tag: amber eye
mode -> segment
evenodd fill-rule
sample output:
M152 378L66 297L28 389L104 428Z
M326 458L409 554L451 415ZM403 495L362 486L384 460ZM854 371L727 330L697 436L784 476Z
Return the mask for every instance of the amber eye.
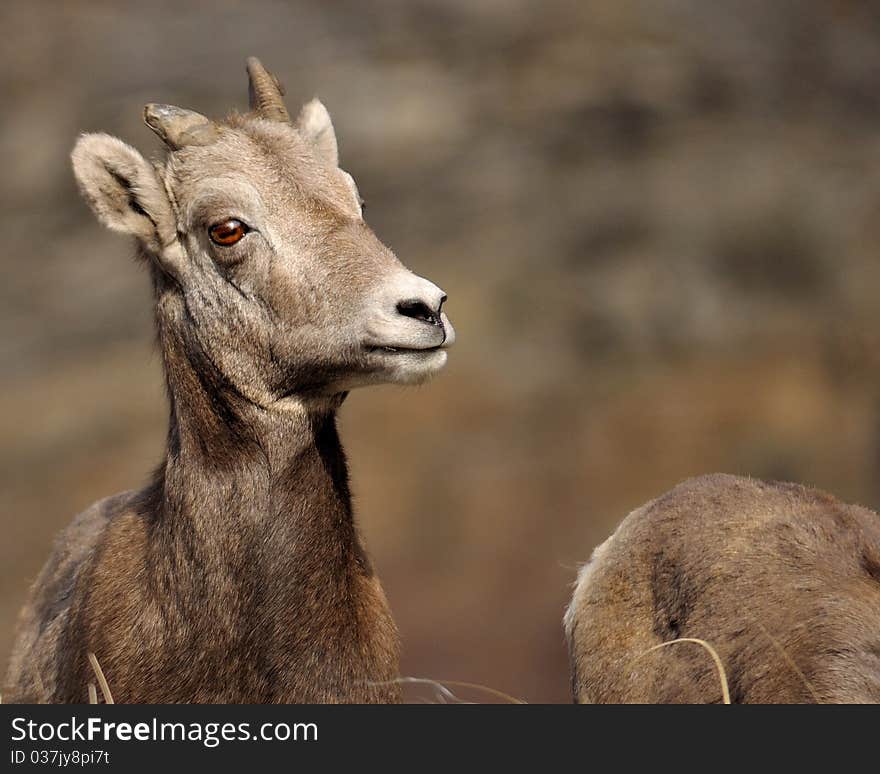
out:
M209 228L209 236L214 243L220 246L230 246L235 244L241 240L250 230L248 226L242 222L236 219L229 219L214 225Z

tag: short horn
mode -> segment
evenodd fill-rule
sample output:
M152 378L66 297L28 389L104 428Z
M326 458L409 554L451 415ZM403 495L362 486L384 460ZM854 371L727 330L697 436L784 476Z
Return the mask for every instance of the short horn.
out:
M218 132L216 126L206 117L196 112L169 105L149 103L144 109L144 120L147 126L151 129L172 149L178 149L187 145L206 145L216 140Z
M259 116L269 120L290 123L290 116L283 102L283 89L278 81L262 64L257 57L249 57L246 61L246 67L249 78L249 98L251 110Z

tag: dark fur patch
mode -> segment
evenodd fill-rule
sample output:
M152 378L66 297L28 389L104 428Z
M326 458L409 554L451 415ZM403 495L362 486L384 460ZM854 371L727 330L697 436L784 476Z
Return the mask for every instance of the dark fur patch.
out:
M875 581L880 582L880 557L875 553L866 550L862 555L861 560L861 568Z
M664 641L676 639L681 637L687 623L696 595L692 585L682 572L678 563L661 552L654 556L652 564L652 581L651 586L654 597L654 632Z

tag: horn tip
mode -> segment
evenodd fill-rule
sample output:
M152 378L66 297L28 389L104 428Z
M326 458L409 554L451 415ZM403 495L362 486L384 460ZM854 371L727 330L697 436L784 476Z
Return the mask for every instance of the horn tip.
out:
M144 120L149 126L153 127L160 123L184 112L179 108L170 105L157 103L149 103L144 106L143 113Z
M157 129L158 115L162 106L156 103L149 103L144 106L142 115L145 124L153 129Z

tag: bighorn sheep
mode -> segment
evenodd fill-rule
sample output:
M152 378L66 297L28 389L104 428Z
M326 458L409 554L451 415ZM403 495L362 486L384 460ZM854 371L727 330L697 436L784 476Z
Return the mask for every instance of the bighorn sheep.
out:
M147 488L106 498L79 515L60 537L22 612L4 699L61 702L85 701L93 676L87 655L94 652L118 702L373 702L397 700L398 637L383 591L361 546L352 515L345 457L337 434L335 414L350 388L383 382L422 383L443 366L455 333L441 307L447 296L433 284L407 271L364 223L360 198L352 177L338 167L336 137L325 107L315 99L291 122L275 78L254 58L248 60L251 113L216 122L188 110L153 103L145 108L145 122L167 145L165 159L153 165L122 141L103 134L82 135L72 154L75 176L85 198L103 225L134 236L153 279L157 328L171 406L166 456Z
M565 619L575 702L720 702L723 696L712 658L692 641L657 648L676 639L703 639L715 649L725 669L731 702L880 702L880 515L864 508L843 504L828 494L794 484L765 482L725 475L713 475L689 480L629 515L582 569Z

